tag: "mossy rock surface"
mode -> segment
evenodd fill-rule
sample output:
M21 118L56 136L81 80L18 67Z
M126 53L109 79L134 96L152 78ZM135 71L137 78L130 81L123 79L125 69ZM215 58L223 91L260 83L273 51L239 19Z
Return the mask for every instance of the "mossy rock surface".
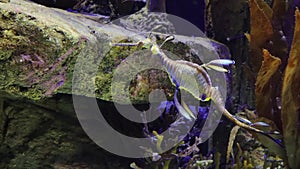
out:
M112 101L111 86L113 77L116 69L130 55L135 54L143 49L136 47L114 47L110 46L110 42L125 42L142 40L146 35L142 36L113 24L102 23L91 20L89 16L84 17L80 15L71 13L57 9L49 8L29 2L13 0L9 3L1 3L0 8L0 34L1 38L0 45L0 90L4 91L15 97L23 97L33 100L38 100L51 97L56 94L74 94L97 98L108 101ZM129 84L128 88L129 94L120 97L117 102L122 102L122 97L130 97L131 102L136 103L147 102L149 94L153 89L162 89L166 94L168 100L172 98L174 88L169 79L166 73L160 70L147 70L138 73L133 79L126 79ZM165 49L176 55L178 58L196 62L200 64L201 60L197 56L186 44L194 47L203 54L216 58L215 48L212 47L212 43L218 46L223 46L204 38L193 38L181 36L176 36L176 41L165 45ZM75 81L78 85L72 85L72 81L75 76ZM150 53L144 49L143 55L148 53L151 58ZM128 73L125 69L124 74Z

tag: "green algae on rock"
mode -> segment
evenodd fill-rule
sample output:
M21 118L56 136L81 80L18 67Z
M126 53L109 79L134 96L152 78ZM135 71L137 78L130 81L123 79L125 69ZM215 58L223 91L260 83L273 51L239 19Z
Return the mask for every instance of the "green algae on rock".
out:
M129 47L124 48L112 47L108 43L123 40L136 42L148 35L136 35L136 32L132 32L113 24L105 24L96 22L88 19L77 14L73 14L62 10L47 8L30 2L22 1L11 1L11 3L1 4L0 11L0 19L1 35L4 40L0 42L0 71L0 89L17 97L24 97L33 100L40 100L51 96L56 93L67 94L74 94L98 98L103 100L112 101L111 92L111 81L115 69L128 55L142 49ZM209 61L208 56L212 56L211 60L218 57L212 45L212 43L222 46L216 42L212 42L208 39L182 36L176 36L176 42L166 44L165 49L177 55L182 59L194 61L200 64L203 57L204 61ZM148 92L157 87L164 89L167 93L168 99L172 99L172 86L166 73L160 72L152 73L150 78L149 71L143 73L142 83L138 88L136 79L132 79L132 83L129 89L133 103L148 102ZM74 70L82 82L72 90L72 82ZM203 51L200 53L206 55L199 59L195 53L187 46L192 46ZM86 76L92 72L93 76ZM85 59L82 63L77 61Z

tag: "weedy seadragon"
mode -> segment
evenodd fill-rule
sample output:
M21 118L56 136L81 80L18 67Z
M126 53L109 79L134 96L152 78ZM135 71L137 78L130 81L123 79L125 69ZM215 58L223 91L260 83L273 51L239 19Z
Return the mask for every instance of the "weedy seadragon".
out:
M256 123L243 123L247 120L237 118L228 111L225 107L218 87L214 87L212 83L209 75L205 69L212 69L221 72L228 72L230 71L222 67L225 65L230 65L236 63L232 60L226 59L217 59L201 65L191 62L183 60L173 60L168 57L161 48L166 42L174 39L174 36L168 36L162 44L158 45L156 41L156 37L150 33L150 35L142 41L135 43L115 43L111 45L116 46L141 46L151 51L152 55L157 55L169 76L172 82L175 86L174 102L176 107L181 115L190 120L193 118L196 119L195 115L193 113L181 98L181 105L178 100L177 95L180 89L184 90L191 94L194 98L200 101L209 101L211 100L214 104L216 110L222 113L231 121L237 125L245 129L264 135L277 143L281 146L283 146L279 141L273 138L270 134L280 134L277 132L265 132L253 127L258 124L269 125L262 122ZM199 92L206 95L206 99L204 100L196 93L200 93ZM196 78L198 85L193 84L195 81L195 77Z

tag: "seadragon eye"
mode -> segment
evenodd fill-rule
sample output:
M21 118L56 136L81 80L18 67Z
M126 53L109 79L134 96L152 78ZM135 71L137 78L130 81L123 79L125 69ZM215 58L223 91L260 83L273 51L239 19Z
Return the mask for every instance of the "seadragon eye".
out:
M143 42L142 40L143 46L144 48L148 49L153 46L153 44L150 38L146 38Z
M159 51L160 51L158 48L158 46L154 45L151 47L151 50L152 54L156 55L160 53Z

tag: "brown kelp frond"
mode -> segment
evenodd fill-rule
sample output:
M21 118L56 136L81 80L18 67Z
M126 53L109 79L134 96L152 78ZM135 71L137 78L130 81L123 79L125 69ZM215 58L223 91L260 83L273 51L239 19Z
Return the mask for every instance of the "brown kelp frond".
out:
M274 91L271 86L272 86L272 82L274 74L276 74L280 64L281 64L281 60L278 58L271 55L268 50L264 49L263 50L263 61L257 76L255 91L256 99L256 108L259 113L260 116L268 118L272 120L276 120L272 118L272 111L273 107L272 102L273 104L275 100L273 100Z
M282 91L282 119L282 123L284 140L286 147L287 154L290 167L295 169L300 167L300 124L299 126L300 120L300 82L300 23L300 14L298 8L295 13L296 17L296 21L293 41L287 66L285 70Z
M251 16L250 20L251 26L250 30L250 34L247 36L250 41L251 57L250 59L252 71L255 73L257 73L260 67L260 63L262 59L261 56L261 49L266 46L266 45L273 35L273 29L272 25L271 20L273 13L271 9L268 6L263 0L249 0L250 12L250 16Z
M287 4L284 0L275 0L272 9L264 0L249 0L250 14L251 18L250 19L250 34L246 34L246 36L250 42L251 55L250 60L250 66L253 72L253 73L257 74L261 65L262 58L261 53L264 48L268 49L271 53L280 58L283 58L287 52L286 47L286 43L284 39L282 33L281 23L282 15L286 12L286 8Z
M285 22L284 18L287 11L287 2L283 0L274 0L272 8L268 7L262 0L250 0L249 2L251 17L251 32L247 37L250 41L251 56L250 59L250 65L252 69L257 75L255 92L256 96L256 107L259 118L265 117L264 120L274 124L271 130L275 130L274 126L284 135L271 136L276 140L283 140L285 150L273 143L274 140L256 133L252 134L272 151L283 158L288 163L290 168L300 168L300 128L299 124L300 102L300 49L300 16L298 8L295 13L296 19L293 41L291 47L289 57L287 51L288 47L283 26ZM270 130L270 128L258 128L262 130ZM284 69L284 76L281 75Z

